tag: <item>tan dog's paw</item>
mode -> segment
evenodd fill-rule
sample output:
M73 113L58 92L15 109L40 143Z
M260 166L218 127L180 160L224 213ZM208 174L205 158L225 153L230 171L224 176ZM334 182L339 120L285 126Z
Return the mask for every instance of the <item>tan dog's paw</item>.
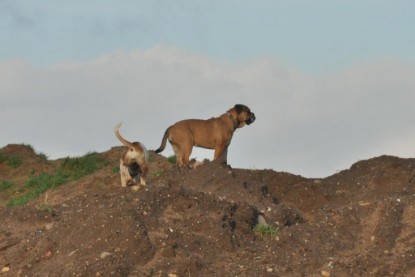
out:
M131 189L133 192L137 192L137 191L142 189L146 186L140 185L133 185L131 188Z

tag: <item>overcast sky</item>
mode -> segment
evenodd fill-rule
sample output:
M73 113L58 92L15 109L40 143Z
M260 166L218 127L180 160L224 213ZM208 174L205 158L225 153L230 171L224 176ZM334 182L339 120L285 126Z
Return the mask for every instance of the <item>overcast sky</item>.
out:
M228 152L228 161L233 167L255 169L272 169L310 177L325 177L351 166L354 162L385 154L406 157L415 157L415 130L413 120L415 116L415 1L363 0L338 1L326 0L280 1L276 0L238 1L225 0L115 1L103 0L61 1L1 0L0 8L0 147L13 143L26 143L53 159L66 156L82 155L90 151L102 152L120 144L113 133L114 124L122 122L121 132L127 139L144 143L148 149L156 149L160 144L165 128L179 120L189 118L208 118L220 115L238 103L248 105L257 117L256 123L236 131ZM200 159L213 157L213 151L195 149L192 156ZM162 154L168 156L174 153L169 145Z

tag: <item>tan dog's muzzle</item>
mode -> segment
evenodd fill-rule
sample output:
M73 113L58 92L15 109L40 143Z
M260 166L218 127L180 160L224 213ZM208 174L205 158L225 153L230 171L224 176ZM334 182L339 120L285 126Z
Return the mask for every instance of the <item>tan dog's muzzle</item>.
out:
M244 122L248 125L252 124L255 120L256 119L255 114L251 112L249 118Z

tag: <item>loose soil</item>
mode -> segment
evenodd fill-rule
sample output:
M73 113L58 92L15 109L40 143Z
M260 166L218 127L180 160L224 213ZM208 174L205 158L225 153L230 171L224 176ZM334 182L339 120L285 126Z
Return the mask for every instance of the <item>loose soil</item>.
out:
M405 159L389 156L383 156L355 163L351 168L323 179L310 179L288 173L268 170L237 169L214 162L206 162L195 169L178 169L162 156L152 153L147 187L137 191L121 187L119 175L115 170L124 147L114 147L101 155L109 161L108 165L92 174L49 191L24 206L11 208L4 206L7 200L18 195L19 191L0 191L0 276L160 276L164 277L231 276L415 276L415 159ZM0 150L8 155L17 155L23 158L20 167L12 168L4 162L0 163L0 181L15 180L16 186L22 186L30 175L57 170L61 160L44 161L30 148L20 145L8 145ZM256 230L258 222L279 229L275 234L262 234Z

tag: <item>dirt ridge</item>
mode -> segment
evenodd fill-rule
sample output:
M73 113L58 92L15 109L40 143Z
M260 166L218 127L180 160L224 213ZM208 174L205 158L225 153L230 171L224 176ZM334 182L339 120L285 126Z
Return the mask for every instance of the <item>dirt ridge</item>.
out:
M349 168L326 178L306 178L288 173L269 170L236 169L214 162L208 162L194 170L177 169L162 156L151 153L149 184L146 189L135 192L120 186L118 173L114 171L123 148L115 147L101 154L109 161L108 165L92 174L49 191L22 207L0 208L0 264L1 276L272 276L415 276L415 231L415 159L405 159L389 156L383 156L357 162ZM16 169L0 161L0 182L15 177L17 183L23 184L29 173L50 172L57 169L61 161L44 161L34 152L21 145L13 145L0 149L4 153L22 156L22 164ZM259 219L279 229L277 235L263 236L254 230ZM0 191L3 200L10 196Z

